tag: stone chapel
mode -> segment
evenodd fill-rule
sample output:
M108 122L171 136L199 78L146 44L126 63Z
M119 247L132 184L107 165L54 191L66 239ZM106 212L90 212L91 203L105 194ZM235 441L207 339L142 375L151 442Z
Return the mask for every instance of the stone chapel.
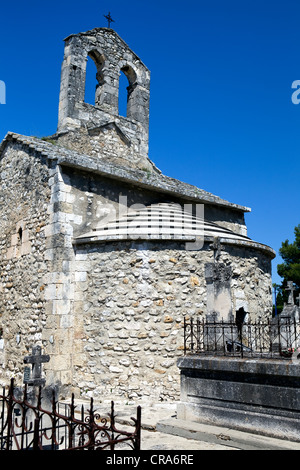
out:
M47 386L56 386L62 398L74 392L77 397L93 396L97 400L113 396L131 399L167 400L178 399L180 390L177 360L182 354L183 344L182 324L184 316L210 316L217 319L234 320L237 309L243 307L249 318L270 316L272 310L271 281L271 261L275 255L272 249L248 238L244 215L250 208L230 202L196 187L164 175L148 157L150 71L112 28L97 28L66 37L62 69L57 133L44 139L8 132L0 147L0 270L0 384L7 384L12 376L22 385L24 370L24 357L37 345L51 359L42 366ZM84 101L87 57L93 58L97 69L97 84L94 106ZM119 78L122 71L128 78L127 117L120 116L118 106Z

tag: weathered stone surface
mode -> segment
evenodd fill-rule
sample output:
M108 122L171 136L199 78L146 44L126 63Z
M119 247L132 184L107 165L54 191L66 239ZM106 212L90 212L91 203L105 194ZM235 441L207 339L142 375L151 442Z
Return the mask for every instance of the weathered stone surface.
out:
M300 441L299 427L300 405L300 387L299 364L289 361L270 359L254 359L203 357L190 356L178 360L178 366L181 372L181 399L177 409L178 419L203 423L208 423L279 438Z
M83 294L83 303L88 302L88 309L83 313L83 335L88 337L92 323L94 337L99 339L92 344L88 342L82 348L86 366L77 370L75 374L76 382L84 383L84 376L90 373L88 363L90 356L95 362L93 367L97 369L99 376L95 375L94 384L94 394L103 396L112 392L117 395L133 397L127 386L134 375L138 381L134 393L135 397L149 395L159 400L179 398L179 377L175 358L182 356L183 333L182 329L184 316L200 316L207 311L207 294L205 286L191 283L182 286L182 272L204 280L205 263L213 258L208 244L198 252L187 252L183 244L179 245L174 243L162 249L161 244L120 242L112 244L85 245L77 248L76 256L87 256L87 280L89 287ZM240 258L241 248L228 246L223 256L232 269L240 268L240 275L231 280L233 294L231 299L233 312L238 301L234 294L235 290L242 286L250 316L255 317L259 311L262 316L268 315L272 307L271 298L266 302L263 293L271 287L271 278L267 263L255 257L255 251L249 252L247 257ZM123 386L116 376L111 375L112 368L119 368L125 355L128 383ZM256 277L258 283L255 290L245 281L249 277ZM155 259L156 263L149 263L150 259Z
M43 329L46 323L44 290L45 286L45 277L48 267L48 262L44 259L45 249L45 228L49 216L47 212L50 196L50 189L48 185L48 179L51 171L45 158L35 158L34 151L24 152L21 145L8 149L2 155L0 175L1 181L0 204L0 269L1 273L0 286L0 322L3 329L3 337L4 347L3 352L0 356L2 370L0 375L8 379L18 373L21 379L23 358L28 352L29 348L37 342L41 341Z

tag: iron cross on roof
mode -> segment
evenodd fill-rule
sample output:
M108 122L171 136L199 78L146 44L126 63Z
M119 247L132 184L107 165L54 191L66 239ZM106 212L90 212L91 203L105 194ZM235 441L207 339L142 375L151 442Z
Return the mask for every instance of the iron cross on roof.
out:
M102 15L107 19L108 23L108 28L110 28L110 26L111 22L115 22L112 18L110 13L109 11L108 15Z

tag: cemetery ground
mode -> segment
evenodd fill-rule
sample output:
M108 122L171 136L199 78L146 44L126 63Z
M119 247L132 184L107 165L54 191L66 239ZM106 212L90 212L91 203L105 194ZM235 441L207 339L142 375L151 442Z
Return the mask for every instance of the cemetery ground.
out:
M149 455L164 455L176 453L186 456L188 452L193 453L206 450L212 451L225 450L300 450L300 442L266 436L259 433L246 432L228 427L202 423L178 419L177 414L178 402L169 402L153 403L141 400L129 402L120 399L114 402L114 417L115 429L128 434L134 432L133 419L137 414L137 408L141 407L140 436L140 451L147 451ZM99 425L110 422L110 408L111 402L107 399L100 403L94 403L95 423ZM91 403L88 399L75 400L75 408L74 419L79 423L82 416L80 410L84 410L85 421L89 422L89 411ZM116 453L131 450L126 443L120 441L115 448ZM66 399L58 403L62 407L57 410L59 414L64 408L69 406L70 401ZM52 450L47 443L43 450ZM65 447L58 446L53 450L61 450ZM5 439L1 447L4 451L6 443Z
M53 450L61 450L61 445L70 450L98 446L113 450L124 450L130 441L132 450L145 450L153 452L212 450L300 450L299 431L299 354L286 357L287 347L299 340L299 322L285 316L266 323L248 323L243 327L225 323L190 321L184 324L184 355L177 363L181 377L181 392L179 401L156 401L142 397L131 400L112 396L90 401L86 398L67 400L57 399L53 388L52 397L46 394L41 395L45 381L42 377L42 364L49 361L48 355L43 355L40 347L32 347L32 354L24 358L24 363L32 366L24 369L24 392L15 387L12 379L9 394L3 393L2 415L1 449L9 448L9 441L2 430L12 428L11 441L16 443L14 429L23 441L28 439L29 447ZM36 390L39 386L39 394L36 401L27 394L27 387ZM69 429L62 440L55 430ZM42 441L47 434L56 437L51 443ZM60 405L70 410L63 415L60 411ZM285 311L297 308L293 305L287 305ZM44 415L48 420L48 424L41 423ZM33 423L28 428L25 418ZM24 437L28 429L32 435ZM98 441L100 434L104 439L104 446L102 440ZM27 415L27 408L34 418ZM80 432L75 435L75 427ZM263 337L267 343L262 344Z
M236 430L224 427L187 421L178 420L176 411L177 403L140 403L142 410L141 450L153 452L156 451L191 451L246 450L300 450L300 442L296 442L264 436L257 434ZM125 402L116 402L115 406L116 410L116 423L124 430L132 428L132 422L131 417L136 414L136 403L129 404ZM107 402L97 406L97 411L101 416L105 416L110 404Z

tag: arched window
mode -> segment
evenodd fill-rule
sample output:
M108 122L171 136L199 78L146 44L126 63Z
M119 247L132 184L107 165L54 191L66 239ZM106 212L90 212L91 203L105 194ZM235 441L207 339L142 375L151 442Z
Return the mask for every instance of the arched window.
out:
M104 56L97 51L93 50L88 53L87 58L85 84L85 102L93 105L94 106L100 103L101 86L103 85L103 76L102 69L104 65L105 60Z
M97 73L97 69L94 60L93 60L89 57L87 57L86 73L85 88L85 97L84 101L94 106L95 106L95 99L96 89L98 85L98 81L96 77Z
M119 85L119 98L118 96L119 102L119 115L125 117L127 117L127 111L128 95L128 91L129 83L128 79L123 71L120 72Z
M136 74L132 67L128 65L126 65L121 68L120 74L119 85L119 114L126 117L131 118L131 110L133 102L133 94L132 94L136 80Z

